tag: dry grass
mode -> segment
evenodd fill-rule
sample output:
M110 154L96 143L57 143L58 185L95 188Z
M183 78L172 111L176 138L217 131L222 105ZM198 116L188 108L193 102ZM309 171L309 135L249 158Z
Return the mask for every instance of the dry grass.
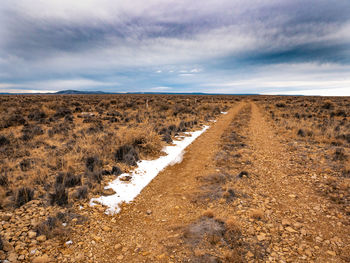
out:
M32 199L42 199L53 205L69 205L70 201L88 198L91 193L99 193L109 175L117 175L121 172L133 169L139 159L148 159L157 158L165 145L171 143L175 136L187 131L199 129L203 124L219 115L221 111L226 111L236 100L231 96L196 96L138 95L118 95L112 96L98 95L40 96L0 96L0 167L0 192L2 197L0 206L4 209L13 209L24 204ZM35 189L33 194L27 191L28 195L19 193L19 189L29 186ZM57 178L61 173L65 175L64 182L57 184ZM92 158L96 158L92 169L85 163ZM129 149L119 156L120 149Z
M304 155L305 162L309 162L324 174L319 180L315 186L319 192L326 196L335 203L343 207L346 213L350 214L349 208L350 202L350 191L344 189L350 174L348 164L350 153L350 98L346 97L331 97L327 98L317 97L283 97L274 96L262 98L258 101L269 113L275 125L277 133L284 134L297 142L291 147L294 151L303 148L299 154ZM278 107L277 105L283 104L283 107Z

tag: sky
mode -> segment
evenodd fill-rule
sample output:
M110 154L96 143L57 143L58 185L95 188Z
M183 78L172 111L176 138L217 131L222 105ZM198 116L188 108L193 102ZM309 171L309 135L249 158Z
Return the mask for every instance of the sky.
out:
M99 90L109 92L177 92L236 93L321 95L350 96L350 0L194 0L190 1L178 0L135 0L131 1L109 0L0 0L0 92L51 92L70 89L79 90Z

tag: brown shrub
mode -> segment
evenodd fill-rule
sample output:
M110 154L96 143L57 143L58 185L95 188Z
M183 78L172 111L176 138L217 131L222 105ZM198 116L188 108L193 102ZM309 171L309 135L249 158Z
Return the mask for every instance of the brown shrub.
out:
M15 204L18 208L19 207L32 200L33 200L34 194L34 190L30 188L26 187L22 187L18 189L17 188L15 199Z

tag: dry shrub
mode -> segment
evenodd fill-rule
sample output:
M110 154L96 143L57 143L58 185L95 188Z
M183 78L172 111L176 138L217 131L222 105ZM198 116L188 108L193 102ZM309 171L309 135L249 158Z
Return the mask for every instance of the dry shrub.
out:
M56 204L60 206L63 206L68 204L68 195L65 189L64 185L60 184L56 184L54 191L54 192L49 194L49 200L51 205L55 205Z
M214 211L212 209L208 209L204 211L202 215L209 218L213 218L214 216Z
M238 222L236 218L232 217L231 217L227 219L225 223L227 231L233 234L240 234L241 232L241 226L239 222Z
M32 200L34 196L34 190L30 188L26 187L22 187L18 189L17 188L15 199L15 204L18 208L19 207Z
M137 148L138 149L140 154L144 156L154 156L158 155L161 150L163 146L160 136L155 132L154 132L152 128L148 126L144 127L136 128L135 129L122 131L121 135L122 141L127 142L124 144L128 144L133 146Z
M36 228L36 232L40 235L44 235L48 238L58 238L62 240L66 240L69 236L71 230L70 226L72 225L72 219L76 219L76 223L80 224L86 220L83 216L76 214L70 210L63 212L59 212L54 216L50 216L44 221L39 224Z
M82 186L76 189L73 195L73 198L80 200L83 199L87 199L88 195L88 190L87 186L83 185L85 186Z
M252 209L250 212L250 216L255 219L258 220L263 220L264 218L264 211L260 209Z
M10 143L10 140L5 136L4 135L0 135L0 147L7 145L11 144Z
M0 209L4 208L5 206L6 191L4 189L0 188Z
M7 187L9 183L7 173L5 172L1 174L0 175L0 186L6 187L6 185Z

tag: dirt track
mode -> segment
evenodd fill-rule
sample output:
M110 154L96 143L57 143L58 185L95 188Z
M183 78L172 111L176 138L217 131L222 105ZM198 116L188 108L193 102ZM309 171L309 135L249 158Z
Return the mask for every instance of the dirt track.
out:
M245 194L237 196L235 201L231 203L211 201L206 205L214 211L214 217L225 217L230 214L240 222L243 244L242 262L268 261L275 262L346 262L346 247L349 243L349 226L336 221L344 215L329 205L328 201L314 191L307 177L313 174L307 167L294 165L299 153L289 151L287 147L280 143L280 138L274 134L273 128L264 117L264 113L253 103L240 103L230 110L228 114L222 115L212 127L187 148L182 163L169 167L162 172L146 187L133 204L124 206L121 213L113 217L104 215L101 208L91 208L85 207L84 212L90 216L89 222L76 229L72 239L74 243L62 253L68 258L83 262L188 262L212 262L231 261L225 258L192 260L185 248L181 229L197 220L202 216L206 206L195 202L190 198L200 189L198 178L221 171L214 158L220 150L222 134L233 127L230 122L237 116L238 122L242 107L246 109L250 121L244 124L242 130L245 134L244 142L247 146L246 157L248 161L237 170L249 169L249 179L229 183ZM251 215L260 212L261 216ZM215 244L221 250L220 244ZM222 250L226 249L222 244Z

